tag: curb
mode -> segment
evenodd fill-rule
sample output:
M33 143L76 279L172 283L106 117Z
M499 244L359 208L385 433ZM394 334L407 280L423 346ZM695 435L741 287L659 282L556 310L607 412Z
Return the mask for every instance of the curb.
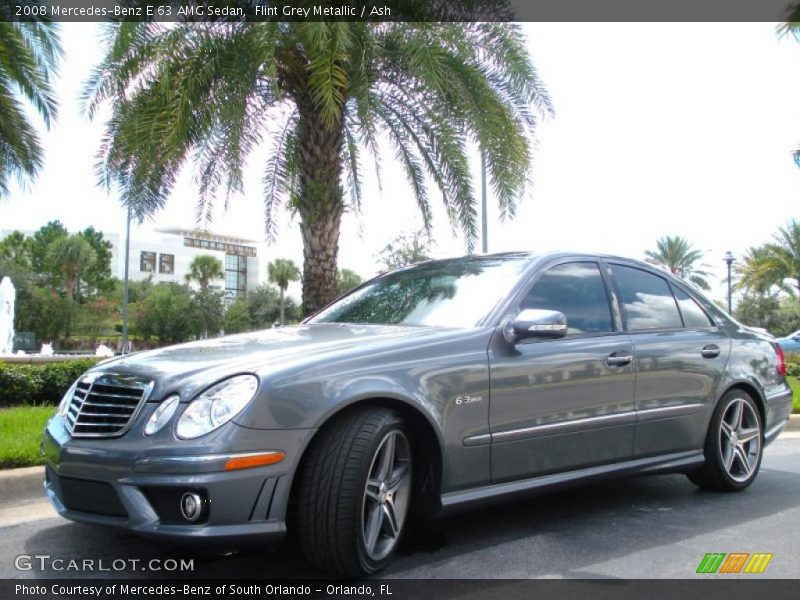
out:
M43 490L44 472L44 466L29 467L5 470L0 470L0 505L16 504L44 499L45 495Z
M789 419L789 421L786 426L785 431L800 431L800 414L792 414Z

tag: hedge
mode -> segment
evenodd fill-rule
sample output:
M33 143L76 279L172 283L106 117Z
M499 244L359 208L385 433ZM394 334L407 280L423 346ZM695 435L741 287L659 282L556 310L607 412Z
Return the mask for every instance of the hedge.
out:
M6 407L20 405L57 405L68 388L79 376L97 363L98 359L91 358L33 365L25 365L0 362L0 407Z

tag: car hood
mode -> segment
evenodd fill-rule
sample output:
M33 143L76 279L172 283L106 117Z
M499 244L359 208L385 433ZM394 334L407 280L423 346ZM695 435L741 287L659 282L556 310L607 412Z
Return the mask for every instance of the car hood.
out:
M93 370L129 374L153 380L156 386L150 399L158 400L179 388L182 400L224 377L242 372L254 372L263 377L284 368L306 362L310 364L331 354L373 352L377 347L383 348L419 343L428 338L434 338L454 331L440 328L417 326L342 324L311 324L277 328L187 343L129 355L101 363Z

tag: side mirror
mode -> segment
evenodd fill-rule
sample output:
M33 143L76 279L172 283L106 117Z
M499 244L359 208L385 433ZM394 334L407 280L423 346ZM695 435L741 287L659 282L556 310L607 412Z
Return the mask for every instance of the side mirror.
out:
M507 319L503 326L503 334L508 343L515 344L521 340L529 338L550 339L563 338L568 332L566 316L558 311L539 309L527 309L522 311L513 319Z

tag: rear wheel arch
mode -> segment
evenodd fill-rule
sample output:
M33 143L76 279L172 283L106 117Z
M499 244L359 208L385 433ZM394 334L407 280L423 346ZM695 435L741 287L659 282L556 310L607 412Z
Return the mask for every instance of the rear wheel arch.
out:
M739 389L751 396L755 402L759 412L763 426L766 428L766 408L764 396L756 386L748 382L741 381L729 385L719 396L714 406L714 409L725 396L727 394L731 391Z

